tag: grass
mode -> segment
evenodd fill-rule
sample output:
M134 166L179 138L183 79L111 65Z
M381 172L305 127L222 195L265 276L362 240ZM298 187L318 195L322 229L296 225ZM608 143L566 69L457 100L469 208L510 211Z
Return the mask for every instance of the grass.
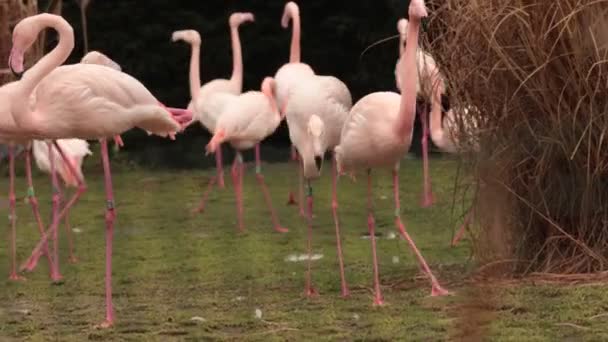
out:
M458 248L450 248L449 242L459 221L460 206L452 213L452 195L457 163L449 158L434 158L431 163L434 190L438 203L433 208L421 209L418 204L421 191L421 163L417 160L405 160L401 168L402 215L409 230L440 279L456 295L445 298L429 298L430 290L405 242L399 239L390 239L389 232L394 232L391 183L389 172L375 171L375 203L378 230L384 234L378 241L381 279L387 307L372 307L371 288L372 272L369 240L360 237L366 230L365 183L362 177L355 184L348 178L341 178L339 197L347 277L353 296L346 300L339 297L340 285L335 252L335 238L330 205L329 176L315 182L315 223L313 251L324 256L313 263L313 280L321 296L311 299L302 297L306 262L285 262L287 255L305 252L306 226L294 207L284 206L289 184L295 181L293 166L282 163L266 164L264 173L281 220L291 231L286 234L274 233L250 166L244 184L246 234L236 234L232 187L227 176L227 189L211 194L207 212L193 217L188 211L198 200L212 169L187 171L145 171L116 167L114 182L118 218L115 231L113 284L117 323L112 330L98 330L93 327L102 320L104 311L103 282L104 257L103 186L99 168L87 167L88 191L72 212L72 224L81 231L75 235L79 264L68 266L65 233L61 235L62 271L66 281L59 286L49 283L46 261L22 283L2 282L0 286L0 341L43 341L124 340L143 341L222 340L255 341L314 340L437 341L470 337L479 329L463 330L461 326L486 325L486 337L499 341L606 340L608 333L602 313L608 309L608 299L602 286L558 286L525 284L488 290L468 287L464 281L475 265L470 259L470 249L466 239ZM28 206L23 202L24 182L21 176L18 181L18 258L23 261L35 243L36 229ZM43 174L34 177L46 220L49 214L49 182ZM0 275L8 275L6 242L0 245ZM255 316L256 309L262 311L261 319ZM7 189L4 178L0 188Z

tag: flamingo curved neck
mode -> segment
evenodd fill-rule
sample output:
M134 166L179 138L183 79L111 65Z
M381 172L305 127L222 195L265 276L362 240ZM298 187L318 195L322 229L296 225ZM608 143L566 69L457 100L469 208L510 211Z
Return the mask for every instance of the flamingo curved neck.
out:
M238 30L238 26L233 26L235 27L231 27L231 39L233 59L233 69L231 78L231 82L233 82L237 85L239 92L242 92L243 66L242 57L242 53L240 39Z
M194 101L197 97L199 93L201 87L200 72L200 44L191 44L191 54L190 65L189 78L191 99Z
M40 83L40 81L56 68L66 61L74 47L74 33L72 28L67 21L60 17L48 15L41 15L35 19L36 21L37 35L47 28L52 28L58 32L59 38L58 45L49 53L43 57L23 75L23 77L18 83L21 95L23 99L29 99L36 86ZM19 126L24 126L30 117L29 107L29 101L24 101L14 101L15 107L13 112L15 121Z
M300 44L301 37L300 18L298 13L294 13L291 17L292 23L292 37L290 49L290 63L300 63L301 59Z
M405 139L410 136L412 131L415 117L416 99L416 91L417 69L416 53L418 46L418 36L420 25L420 18L416 17L412 17L408 26L407 39L407 44L401 58L398 72L402 75L401 80L401 99L397 125L396 126L396 134L401 139Z

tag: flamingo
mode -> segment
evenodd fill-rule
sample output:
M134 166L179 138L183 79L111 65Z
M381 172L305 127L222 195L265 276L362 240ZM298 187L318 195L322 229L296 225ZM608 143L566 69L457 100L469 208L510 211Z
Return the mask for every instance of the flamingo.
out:
M347 120L342 129L340 143L335 149L338 172L343 173L366 169L368 177L368 226L372 249L374 277L374 305L383 305L384 301L380 289L375 237L375 226L372 199L371 169L375 167L392 167L395 204L395 222L398 230L416 254L423 269L430 278L432 288L431 295L446 295L448 291L441 287L421 254L405 229L400 216L400 208L398 178L398 166L401 158L410 147L415 114L416 88L416 51L418 43L418 35L421 18L428 16L423 0L411 0L409 7L409 16L411 20L408 30L408 43L400 62L400 68L403 79L401 95L393 92L378 92L367 95L358 101L352 108Z
M337 78L330 76L310 76L301 79L298 83L292 85L289 90L289 100L285 110L290 139L293 145L297 148L302 162L303 176L307 181L308 190L307 194L308 214L308 236L307 247L309 256L308 261L308 269L306 274L305 293L308 296L316 295L316 290L312 287L311 272L312 217L313 201L311 180L319 177L325 152L333 149L339 144L341 129L346 120L352 105L351 95L346 85ZM349 297L349 291L345 277L339 225L336 178L336 169L335 158L332 157L332 212L335 225L337 251L340 270L342 297Z
M218 119L214 135L206 147L207 154L217 152L222 142L229 142L237 151L232 168L232 175L236 198L239 231L244 231L243 221L242 180L244 172L242 151L255 147L256 177L262 190L267 205L269 209L274 228L278 232L285 233L289 230L281 226L272 205L272 202L261 171L260 148L260 142L275 131L283 119L278 109L274 95L276 84L274 78L268 77L263 80L260 91L249 91L237 96L233 94L233 98L224 108Z
M433 92L430 117L430 136L435 145L443 152L454 154L462 152L465 146L462 146L457 130L456 113L461 113L463 119L463 127L468 136L476 137L475 132L480 128L475 116L468 114L474 111L479 111L475 106L466 105L450 109L443 115L443 107L441 102L442 88L437 86L433 88ZM472 218L472 211L470 208L465 215L464 221L452 239L451 245L456 246L463 235ZM473 139L471 148L473 152L479 152L479 140ZM439 76L436 73L432 78L436 80Z
M301 32L300 21L299 8L297 4L290 1L285 6L281 21L282 28L288 28L291 20L292 24L292 36L290 48L290 55L289 62L279 68L274 77L277 87L276 96L278 105L284 117L285 115L284 111L286 107L289 93L289 88L300 81L302 78L315 75L315 73L309 65L301 62L300 41ZM289 191L288 205L292 205L299 204L300 215L305 217L303 202L303 194L302 171L300 165L296 164L298 168L300 182L299 185L299 201L296 201L293 190ZM293 144L291 147L291 160L297 162L298 154Z
M66 187L78 187L77 179L84 179L82 172L82 164L84 157L92 154L87 141L80 139L58 139L57 144L63 151L74 167L77 177L73 177L67 166L59 156L59 151L49 142L45 142L38 140L32 141L32 151L38 168L44 172L51 174L54 189L53 194L53 215L56 216L59 203L60 191L55 173L60 175ZM73 244L72 231L70 226L68 212L66 212L64 220L68 240L69 252L69 263L76 263L77 259L74 254L73 249ZM54 239L55 245L57 240L55 235Z
M416 49L416 62L417 66L416 81L416 95L421 94L426 103L430 103L433 91L432 77L437 74L436 80L440 83L441 94L445 93L444 79L441 75L434 58L427 52L420 48ZM425 104L424 108L420 114L422 129L422 136L421 140L423 160L423 195L421 203L422 207L429 207L434 203L434 199L429 171L428 144L429 129L428 126L428 110ZM407 39L408 23L407 19L402 18L398 22L397 27L400 37L400 46L399 50L401 59ZM398 67L400 62L400 58L396 63L395 72L396 84L398 89L401 90L401 79Z
M214 79L201 87L200 74L200 52L201 38L199 33L194 30L182 30L173 32L172 41L184 41L191 45L190 71L189 76L191 100L187 108L194 112L194 121L198 121L213 135L218 117L226 103L226 99L230 96L222 96L226 94L238 95L242 93L243 67L241 46L238 29L242 23L254 22L254 14L247 12L242 13L238 12L232 14L229 19L233 58L233 71L230 79ZM200 212L204 210L206 195L217 180L218 188L224 188L224 184L222 154L220 149L215 153L216 161L217 176L211 179L201 202L194 212Z
M138 127L156 135L174 138L175 133L182 130L184 125L192 119L192 113L187 110L165 107L138 81L129 75L106 66L82 63L62 66L74 47L74 35L72 27L60 16L44 13L28 17L18 22L13 31L12 44L9 60L9 68L16 74L22 74L24 54L32 45L41 31L47 28L54 28L59 34L59 44L23 75L22 79L13 86L9 95L12 116L18 128L39 139L79 138L84 139L100 139L102 161L104 169L106 197L106 270L105 274L106 310L104 322L99 325L104 328L112 326L115 320L112 300L111 277L112 244L115 209L106 137L114 136L134 127ZM61 149L57 149L73 176L77 178L78 190L53 221L22 269L31 271L40 255L40 251L61 220L86 188L83 181L77 177L75 169ZM30 97L36 87L36 99L32 109L24 100Z

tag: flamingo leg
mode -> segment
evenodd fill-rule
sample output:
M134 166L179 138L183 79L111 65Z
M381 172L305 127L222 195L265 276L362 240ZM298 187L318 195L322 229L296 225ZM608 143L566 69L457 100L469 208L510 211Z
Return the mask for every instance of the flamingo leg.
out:
M10 212L9 216L10 228L10 269L9 280L14 281L19 281L26 279L17 274L16 265L16 211L15 213L16 205L16 198L14 189L15 169L15 163L14 146L10 144L9 148L9 167L10 171L9 190L9 202Z
M289 196L288 198L287 205L294 205L298 204L298 201L295 200L295 197L293 189L292 188L289 192ZM291 150L290 156L290 160L296 162L298 158L296 149L294 145L291 145L290 151Z
M242 193L240 188L242 184L242 174L241 176L242 170L241 166L242 164L242 154L237 150L235 157L232 167L231 172L235 194L236 199L237 219L237 223L239 231L242 232L244 231L243 216L243 212Z
M69 209L75 204L86 190L86 186L84 182L77 173L74 166L59 145L54 140L53 144L61 156L68 170L77 181L78 185L77 190L61 211L55 218L32 252L25 264L21 266L21 270L31 271L36 267L38 259L40 258L42 249L46 244L50 235L54 233L58 226L60 221L64 218Z
M473 209L471 208L466 214L464 218L464 221L454 236L451 243L451 246L454 247L457 245L464 235L468 226L469 226L472 219L472 215Z
M307 207L308 211L307 215L308 231L307 247L308 257L308 261L306 277L305 291L305 295L308 297L316 296L318 293L312 285L311 273L312 259L312 241L313 219L313 200L312 187L309 180L308 182Z
M225 188L224 178L223 163L222 153L221 144L216 151L215 156L216 160L216 164L217 178L218 188L222 189Z
M32 153L31 146L26 146L25 157L25 161L26 177L28 185L27 196L33 212L35 219L37 223L39 232L42 237L45 229L39 210L39 203L34 191L32 175L31 160ZM49 269L52 270L53 268L53 262L50 254L48 250L48 246L46 243L43 247L43 254L46 255L49 265Z
M371 169L368 169L368 180L367 184L368 200L368 226L369 234L371 242L372 249L373 265L374 289L374 298L373 302L374 306L379 306L384 305L384 301L381 292L379 277L379 271L377 257L375 234L375 221L373 213L372 192L372 184Z
M337 166L335 156L332 159L332 211L335 224L336 238L336 242L338 258L340 270L341 285L342 297L348 297L350 294L346 280L345 276L343 256L341 243L340 230L339 218L337 210L338 210L337 191Z
M304 217L305 219L307 216L304 207L304 183L303 166L303 162L301 158L298 158L297 163L298 163L299 181L298 197L299 199L299 210L300 216Z
M217 178L217 176L213 176L209 181L206 189L204 193L198 206L191 212L195 213L199 213L204 212L206 204L207 199L209 194L213 188L216 182Z
M417 257L421 267L430 279L432 287L431 296L440 296L447 295L448 291L440 286L427 263L415 244L407 232L400 216L399 182L398 175L398 164L393 170L393 183L395 202L395 220L396 226L400 234L405 238Z
M434 196L432 192L431 179L430 180L429 167L428 144L429 131L428 122L428 115L427 104L423 105L424 109L420 113L422 128L422 142L423 165L423 197L421 202L421 206L425 208L433 205L434 201Z
M108 152L107 139L101 139L100 143L102 160L104 172L104 176L106 199L106 211L105 215L106 231L106 257L105 280L105 286L106 308L105 320L99 327L106 328L112 326L114 322L114 313L112 299L112 283L111 279L112 275L112 247L114 228L114 221L116 216L111 174Z
M47 141L48 152L50 165L50 170L52 185L52 211L51 222L55 222L57 216L60 203L60 196L59 184L55 167L55 158L53 154L52 143ZM52 232L53 246L53 263L51 266L51 277L54 282L60 281L63 277L60 272L59 268L58 239L58 229L56 229Z
M288 232L288 229L281 226L275 211L272 205L272 201L268 190L265 183L261 170L260 147L259 143L255 145L256 172L256 177L259 184L262 189L265 201L269 210L275 231L282 233Z

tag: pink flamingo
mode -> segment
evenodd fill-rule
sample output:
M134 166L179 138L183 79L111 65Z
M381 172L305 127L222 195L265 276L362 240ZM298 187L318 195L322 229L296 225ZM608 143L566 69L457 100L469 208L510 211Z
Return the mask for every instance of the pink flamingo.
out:
M325 152L334 149L339 143L341 130L352 106L351 94L345 84L333 76L312 76L300 78L299 82L290 86L289 93L289 100L285 110L291 143L296 147L301 159L304 178L307 180L308 190L307 196L308 212L308 235L307 248L309 256L305 287L305 295L310 296L316 294L316 290L312 287L311 274L312 215L313 203L311 180L319 177ZM337 251L340 270L342 297L350 296L345 276L339 225L336 178L336 169L335 158L332 158L332 212L335 225Z
M436 79L440 82L441 94L445 93L444 80L434 59L431 55L420 48L416 49L416 63L417 67L416 80L416 94L419 94L430 104L433 91L432 78L437 75ZM428 108L425 104L420 116L422 127L422 136L421 140L423 160L423 197L421 203L422 207L429 207L434 203L434 199L429 171L428 144L429 129L428 118ZM399 19L397 26L400 37L400 58L402 56L407 39L408 23L408 19ZM398 67L401 59L398 59L395 69L395 75L397 88L401 90L401 77Z
M66 187L78 187L77 179L85 180L82 171L82 164L84 157L92 154L87 141L80 139L59 139L57 144L63 151L72 164L76 172L77 177L72 176L67 166L59 156L59 151L53 147L52 142L45 142L38 140L32 141L32 149L35 161L39 169L51 175L53 184L53 216L57 215L61 192L59 185L55 176L55 172L60 175ZM74 253L73 244L72 231L69 221L69 213L66 212L64 220L68 240L69 252L69 263L76 263L77 259ZM55 246L57 243L57 239L55 233L54 240Z
M184 41L191 45L191 55L189 76L191 100L187 108L193 111L193 121L199 121L210 133L214 133L218 117L226 103L226 99L231 97L221 96L225 94L238 95L242 93L243 71L241 44L238 30L241 24L254 21L254 14L247 13L233 13L229 19L233 59L233 71L230 79L214 79L201 87L200 72L200 52L201 38L199 33L194 30L184 30L172 32L172 41ZM220 188L224 188L224 184L222 154L220 149L215 153L216 161L217 176L210 179L207 192L211 189L216 182ZM204 211L206 193L195 211L200 212Z
M256 177L261 188L267 205L269 209L274 228L278 232L285 233L289 230L281 226L272 205L272 202L261 171L260 148L259 143L275 131L283 119L279 111L273 94L276 88L275 80L267 76L263 81L261 91L249 91L234 97L226 106L218 118L215 132L211 140L206 147L207 153L215 153L223 142L229 142L237 151L232 168L232 176L235 190L239 230L244 231L243 221L242 180L244 171L242 151L255 147Z
M406 239L418 258L423 269L430 278L432 286L432 295L444 295L448 292L441 287L411 238L405 229L400 217L400 207L398 181L398 169L399 161L409 148L411 144L416 96L415 88L416 82L416 51L418 43L418 35L421 17L428 16L423 0L411 0L409 7L409 15L411 22L408 32L408 43L400 63L403 79L401 95L393 92L378 92L367 95L361 99L353 106L349 116L342 130L340 143L335 149L337 166L340 173L347 172L353 172L359 169L366 169L368 173L368 226L371 240L374 271L374 305L383 305L383 300L380 288L375 238L375 225L373 213L371 175L371 168L378 167L392 167L395 202L395 221L398 231Z
M289 95L290 87L299 82L302 78L315 75L313 69L307 64L301 62L300 41L301 32L300 21L299 8L297 4L293 2L288 2L285 6L281 22L282 28L288 28L290 20L292 23L292 34L289 63L284 64L276 73L275 77L277 88L276 94L277 102L283 116L285 116L284 111L286 108ZM300 165L296 164L298 168L300 182L299 185L299 201L295 200L294 192L290 190L287 204L292 205L299 204L300 215L305 216L303 201L303 192L302 171ZM291 147L291 160L298 161L298 153L293 145Z
M59 35L59 43L52 51L37 62L12 89L11 99L28 99L36 87L36 102L32 109L23 101L11 101L12 115L18 127L32 135L44 139L75 138L88 139L100 139L106 187L106 301L105 321L99 326L108 327L114 323L114 312L112 303L111 278L112 241L115 210L106 137L112 137L136 126L156 135L173 137L192 117L191 111L165 107L138 81L130 75L102 65L88 64L62 65L74 48L74 35L72 27L60 16L44 13L23 19L14 27L13 42L8 65L15 74L23 73L23 61L25 53L35 41L39 33L48 27L55 29ZM86 188L82 179L78 179L78 190L55 218L23 268L27 270L32 270L48 237L57 229L59 222ZM77 178L76 172L64 153L58 149L73 176Z
M456 112L461 113L465 132L468 132L467 136L476 137L475 132L480 128L475 116L468 113L479 110L473 106L465 106L454 108L450 108L443 116L443 110L441 100L443 87L437 86L433 88L433 95L431 99L430 128L430 136L435 145L443 152L454 154L463 152L468 146L463 146L457 131ZM456 246L464 234L467 227L471 223L473 211L470 208L465 215L464 221L452 239L451 245ZM474 139L470 147L474 153L479 151L479 141ZM436 81L440 75L434 74L432 79ZM439 85L439 80L434 82Z

